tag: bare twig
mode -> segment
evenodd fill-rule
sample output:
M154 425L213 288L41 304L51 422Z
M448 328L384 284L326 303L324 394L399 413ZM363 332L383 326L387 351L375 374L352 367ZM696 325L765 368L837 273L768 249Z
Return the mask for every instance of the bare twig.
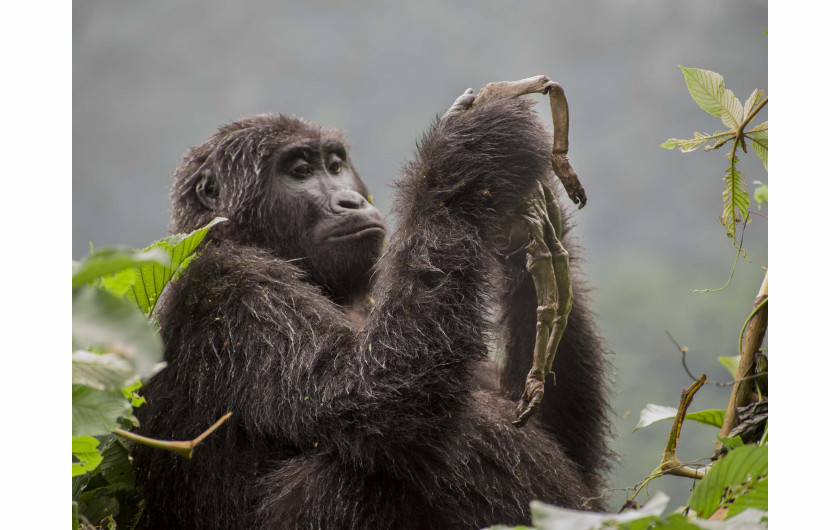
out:
M191 459L194 447L220 426L228 419L232 416L232 412L228 412L218 420L210 427L193 440L187 441L166 441L149 438L121 429L116 429L112 431L115 434L146 446L171 451Z
M679 350L681 354L681 359L684 370L689 377L693 380L698 379L691 372L686 363L686 356L689 348L681 346L671 334L665 329L666 334L672 342ZM707 380L707 384L712 384L719 387L727 387L743 381L763 376L768 373L766 371L743 377L729 382L720 382L712 380ZM743 335L743 328L742 330L742 337Z
M689 387L682 390L680 404L669 434L669 438L663 453L663 457L660 464L637 488L630 500L634 500L636 496L651 480L667 474L695 479L701 479L705 477L705 472L698 469L689 468L685 463L680 461L676 454L676 448L688 408L695 394L708 381L705 372Z

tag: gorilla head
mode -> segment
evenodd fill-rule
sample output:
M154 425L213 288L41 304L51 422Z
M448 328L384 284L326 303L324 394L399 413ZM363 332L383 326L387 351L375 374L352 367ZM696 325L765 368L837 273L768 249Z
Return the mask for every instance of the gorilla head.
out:
M382 252L385 229L383 215L368 201L369 191L350 163L344 139L337 131L278 114L268 114L248 117L220 128L218 132L202 144L191 149L175 173L172 227L174 233L192 231L218 216L228 217L229 222L214 229L211 237L269 249L277 256L295 262L338 303L349 304L367 291L372 267Z

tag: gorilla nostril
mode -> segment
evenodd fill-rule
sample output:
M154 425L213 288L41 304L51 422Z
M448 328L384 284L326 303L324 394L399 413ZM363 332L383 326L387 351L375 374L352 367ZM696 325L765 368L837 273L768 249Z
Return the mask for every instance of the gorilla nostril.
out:
M367 204L364 198L360 193L350 190L343 190L335 193L331 200L331 208L334 212L338 213L344 210L358 210L363 208Z

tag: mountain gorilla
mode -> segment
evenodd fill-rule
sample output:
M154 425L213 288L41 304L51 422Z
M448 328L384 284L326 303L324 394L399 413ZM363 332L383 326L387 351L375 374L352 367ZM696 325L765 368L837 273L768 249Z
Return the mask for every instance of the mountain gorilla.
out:
M551 179L550 138L529 102L521 98L495 100L471 107L462 99L420 139L417 154L396 186L395 230L383 255L385 225L349 159L343 138L334 130L278 114L252 116L222 127L205 143L190 150L174 175L172 231L189 232L222 215L230 220L211 229L208 243L167 295L158 313L168 366L145 386L146 404L139 409L142 434L160 439L190 439L230 410L234 416L198 446L192 459L139 446L135 453L138 478L147 498L140 527L151 529L193 528L454 529L529 522L529 502L535 499L567 507L597 509L609 458L605 352L586 306L585 287L574 277L574 306L554 364L556 384L549 377L540 411L523 429L513 427L514 409L532 362L536 316L536 293L512 221L521 213L523 198ZM498 365L489 358L489 333L500 337Z

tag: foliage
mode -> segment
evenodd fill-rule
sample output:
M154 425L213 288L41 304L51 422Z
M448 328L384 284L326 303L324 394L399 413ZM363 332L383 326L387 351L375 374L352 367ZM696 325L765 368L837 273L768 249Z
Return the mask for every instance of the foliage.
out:
M78 263L73 263L72 322L72 388L73 528L89 523L115 529L117 524L131 527L139 514L142 496L135 488L133 473L129 456L132 442L125 441L112 434L114 430L138 425L132 409L145 402L137 393L143 381L165 366L161 361L163 350L153 317L154 306L167 285L185 269L209 229L225 219L219 218L193 233L172 236L154 243L142 251L123 248L108 248L93 250Z
M706 151L718 149L732 140L732 147L727 156L729 162L725 172L723 198L724 207L722 215L719 219L724 226L729 237L735 239L738 225L744 218L749 223L748 211L750 204L750 196L746 189L743 175L737 168L738 159L735 154L739 145L746 153L747 149L746 139L750 140L753 152L761 159L766 169L768 165L768 122L766 121L747 130L747 126L751 123L757 114L768 103L763 90L756 89L747 98L743 104L737 99L732 91L725 88L723 77L718 73L707 70L681 67L689 93L700 108L712 115L719 117L727 129L718 130L711 134L695 132L694 138L685 140L672 138L660 145L667 149L679 148L682 153L691 152L703 146ZM761 193L755 198L759 203L767 200L767 188L764 184Z

